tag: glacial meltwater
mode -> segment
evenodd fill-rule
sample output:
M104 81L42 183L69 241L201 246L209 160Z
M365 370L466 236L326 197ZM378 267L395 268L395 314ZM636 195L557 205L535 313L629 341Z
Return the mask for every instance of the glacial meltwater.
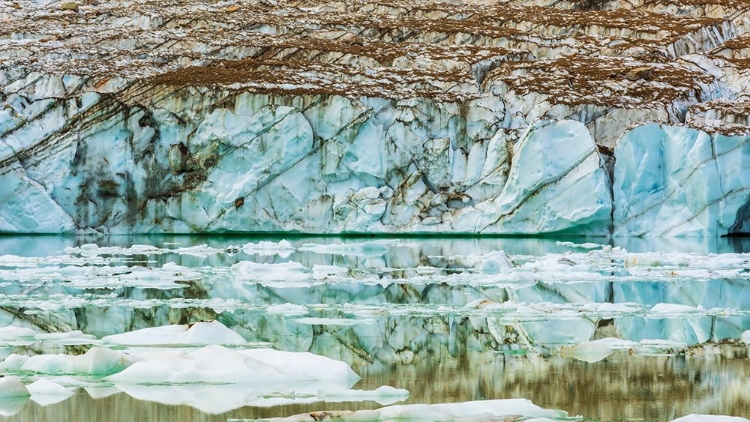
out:
M431 420L586 420L671 421L690 414L750 416L750 359L750 238L670 239L567 238L549 239L508 238L368 237L113 236L109 237L0 236L0 385L0 421L235 421L282 418L289 420L423 418Z

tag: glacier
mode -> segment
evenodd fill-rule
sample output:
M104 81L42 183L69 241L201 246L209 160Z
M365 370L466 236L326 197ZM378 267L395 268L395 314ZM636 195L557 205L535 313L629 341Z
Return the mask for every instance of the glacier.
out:
M750 221L750 186L748 160L750 135L731 136L653 122L624 131L611 156L602 154L588 127L577 120L539 121L518 133L497 127L503 115L489 112L487 99L463 112L456 107L423 100L407 102L363 101L334 97L307 100L312 104L274 105L279 97L245 94L233 96L211 93L232 106L203 113L210 103L192 104L189 117L181 100L161 99L153 109L112 104L110 97L95 95L81 110L67 103L47 105L40 117L38 106L27 105L19 119L44 122L44 130L24 126L0 137L3 168L1 176L0 231L14 233L151 233L240 232L366 233L563 234L633 236L713 236L747 232ZM466 131L469 126L480 128L471 140ZM71 118L81 126L64 128Z
M287 232L325 234L367 233L636 236L660 237L719 236L750 231L747 160L750 131L750 74L746 65L750 16L746 3L696 4L602 1L596 6L584 2L518 1L486 5L487 24L474 22L475 5L463 2L395 5L370 2L354 5L336 1L299 7L270 1L253 10L247 5L173 3L169 8L154 0L111 4L80 4L65 10L41 1L4 4L0 37L0 233L168 233ZM200 16L196 27L183 22L183 16Z
M119 419L232 421L263 420L579 420L742 421L750 412L750 367L750 242L741 235L750 233L750 4L746 1L612 0L222 0L0 1L0 414L10 421L84 419L116 412Z

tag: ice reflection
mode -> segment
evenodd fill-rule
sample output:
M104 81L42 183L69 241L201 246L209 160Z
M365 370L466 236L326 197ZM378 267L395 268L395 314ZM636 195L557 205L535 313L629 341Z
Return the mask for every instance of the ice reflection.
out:
M641 420L668 421L690 413L750 415L750 381L737 374L747 374L750 368L746 350L735 349L731 351L725 350L722 356L656 356L635 358L616 355L605 361L594 364L559 358L543 359L472 354L461 359L439 356L411 365L398 365L385 368L366 367L354 368L364 376L354 387L360 389L373 389L383 385L397 385L412 392L405 404L454 402L523 397L544 408L565 410L571 415L583 415L585 420ZM14 421L55 421L110 420L115 411L119 422L154 420L167 422L190 421L223 422L228 419L260 418L286 416L321 410L377 409L382 405L375 402L341 403L288 404L271 407L248 407L216 415L205 414L187 406L173 406L135 399L125 394L92 396L81 390L65 402L43 407L27 400L16 400L0 403L0 412L15 415L3 420Z

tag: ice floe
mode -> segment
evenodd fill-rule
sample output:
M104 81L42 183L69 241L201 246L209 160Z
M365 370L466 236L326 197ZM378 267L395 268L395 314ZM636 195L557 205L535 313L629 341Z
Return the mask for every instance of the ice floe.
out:
M716 415L696 414L692 414L670 421L673 422L746 422L750 421L750 419L739 417Z
M247 343L243 337L216 321L197 323L191 326L183 325L173 325L160 327L146 328L121 334L102 337L102 344L139 345L207 345L211 344L232 345L242 345Z
M303 414L282 418L273 418L268 421L283 422L299 422L317 420L316 415L329 414L332 419L344 421L366 421L417 420L446 421L451 420L514 420L521 418L526 421L533 420L537 421L550 420L569 420L566 412L559 410L544 409L525 399L500 399L496 400L475 401L455 403L432 404L395 405L373 410L364 410L345 412L317 412L313 414Z
M307 352L289 352L270 349L251 349L241 336L217 321L196 323L191 326L177 325L148 328L105 337L99 342L104 347L118 347L118 351L95 345L82 355L55 354L22 355L11 354L0 363L0 372L10 372L20 375L0 377L0 399L28 398L42 406L58 403L72 396L74 388L83 387L94 397L108 396L117 392L124 392L137 399L175 405L188 405L207 413L221 413L244 406L270 406L294 403L337 402L372 400L385 406L408 398L408 391L386 386L371 391L351 389L360 377L346 363ZM32 330L11 327L1 330L14 337L36 338L41 336ZM14 401L7 414L20 409Z

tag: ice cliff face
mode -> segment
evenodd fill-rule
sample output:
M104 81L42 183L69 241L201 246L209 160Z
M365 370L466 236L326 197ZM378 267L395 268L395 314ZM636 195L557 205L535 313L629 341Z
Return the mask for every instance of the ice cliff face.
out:
M257 231L540 234L559 233L663 236L716 235L750 231L750 146L750 73L748 69L750 6L745 2L685 5L667 0L651 4L604 1L593 7L590 2L453 4L432 2L307 2L194 4L145 1L79 6L77 10L61 10L55 2L0 3L0 231L46 233L93 231L112 233Z

